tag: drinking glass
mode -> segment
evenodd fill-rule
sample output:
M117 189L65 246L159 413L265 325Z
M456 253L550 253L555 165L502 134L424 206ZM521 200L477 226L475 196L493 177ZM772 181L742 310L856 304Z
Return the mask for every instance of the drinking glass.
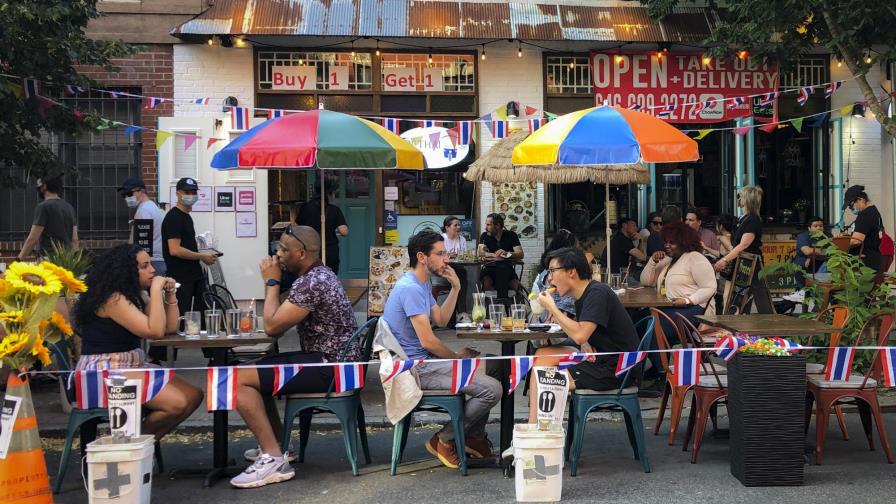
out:
M255 318L253 310L240 310L239 328L239 332L241 336L248 336L252 334L255 329Z
M621 288L621 278L620 274L616 273L612 273L614 274L610 274L610 287L615 290L617 290Z
M224 324L228 337L234 337L239 336L239 327L241 312L239 309L226 309Z
M525 305L521 304L513 304L511 310L512 322L512 326L513 330L524 330L526 327L526 310Z
M504 305L499 305L493 304L489 306L490 324L491 331L495 332L499 332L502 330L502 326L505 314Z
M178 326L180 327L180 322L183 321L183 331L179 330L177 334L184 336L188 339L198 339L200 336L201 321L202 313L198 311L189 311L179 318Z
M205 311L206 330L209 338L214 338L218 337L221 330L223 319L223 314L222 310L216 309L210 309Z

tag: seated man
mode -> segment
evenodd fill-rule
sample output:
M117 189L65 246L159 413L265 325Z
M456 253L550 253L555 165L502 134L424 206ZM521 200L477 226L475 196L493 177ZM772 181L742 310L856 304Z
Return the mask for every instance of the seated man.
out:
M647 259L645 251L635 245L633 240L637 237L639 238L639 229L636 221L632 218L624 217L619 220L617 233L611 238L609 247L605 247L604 251L601 257L601 266L607 267L607 250L609 250L612 270L610 273L614 273L627 268L632 260L637 263L645 263ZM640 267L635 271L631 271L632 275L640 276Z
M481 278L484 290L497 290L498 297L507 297L508 287L517 290L520 286L518 277L513 269L513 261L523 261L524 252L518 236L512 231L504 229L504 219L501 214L493 213L486 216L486 231L480 236L478 248L478 256L485 261L491 261L482 268Z
M796 239L796 254L794 258L794 263L800 266L808 272L813 273L817 272L821 269L825 262L826 258L824 249L815 246L819 239L812 236L813 233L824 233L824 221L819 217L811 217L807 222L807 230L799 234Z
M573 248L563 248L550 253L548 281L556 288L556 293L562 296L573 296L576 300L575 306L576 318L572 319L557 307L551 295L541 292L536 299L553 317L567 336L581 346L581 352L625 352L636 351L639 344L639 338L632 321L618 297L606 284L591 280L591 271L582 252ZM587 360L568 369L571 390L582 388L594 390L609 390L620 386L622 378L615 378L617 355L609 355ZM544 347L536 351L536 366L556 366L562 358L558 355L576 352L574 347ZM529 423L537 423L537 401L530 401ZM536 379L530 382L530 397L536 397Z
M257 364L296 364L337 361L356 328L356 322L351 305L339 281L333 271L320 262L321 237L314 229L304 226L290 225L284 232L280 239L276 258L266 257L260 265L262 279L265 283L264 318L265 331L270 335L280 335L295 325L306 351L286 353L262 358ZM269 418L264 400L271 396L275 380L273 368L240 369L238 376L237 407L238 411L259 442L259 449L247 451L246 458L255 462L243 472L231 480L232 485L241 488L253 488L291 479L296 474L281 451L277 437L281 431L276 413ZM328 392L334 377L333 368L329 366L305 367L279 391L283 394ZM297 278L293 283L286 302L279 303L279 283L282 276L281 268L296 274ZM348 362L360 360L360 348L355 340L345 353L344 361Z
M449 267L442 235L430 231L423 231L409 238L408 245L410 270L395 285L386 302L383 317L409 359L431 358L448 359L473 358L479 354L467 347L456 353L446 347L434 333L431 324L445 326L454 310L460 287L456 273ZM482 373L481 365L470 385L460 390L467 396L465 406L465 451L475 458L492 456L491 444L484 431L489 412L502 396L502 385L495 379ZM452 362L424 362L416 367L422 390L449 390L452 383ZM453 428L448 423L426 443L426 449L446 466L453 469L458 468L460 460L455 448ZM441 276L451 284L451 290L443 304L439 306L431 293L430 280L433 275Z

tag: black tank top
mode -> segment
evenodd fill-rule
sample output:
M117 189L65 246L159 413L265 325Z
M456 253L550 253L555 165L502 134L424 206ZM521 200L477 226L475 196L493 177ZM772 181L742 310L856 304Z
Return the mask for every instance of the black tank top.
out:
M87 323L80 326L80 335L82 339L82 354L86 355L125 352L140 348L140 338L110 318L101 317L97 316Z

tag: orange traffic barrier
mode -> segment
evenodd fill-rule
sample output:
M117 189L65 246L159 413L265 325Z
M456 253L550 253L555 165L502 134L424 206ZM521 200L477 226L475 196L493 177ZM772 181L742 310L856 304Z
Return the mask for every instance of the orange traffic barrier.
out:
M19 504L52 504L53 500L43 452L29 386L27 382L20 379L15 373L10 373L7 383L7 397L22 397L9 448L6 458L0 460L0 503Z

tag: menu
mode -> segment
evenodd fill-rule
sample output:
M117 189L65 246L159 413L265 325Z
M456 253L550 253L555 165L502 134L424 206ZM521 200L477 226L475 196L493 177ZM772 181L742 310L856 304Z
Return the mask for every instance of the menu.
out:
M409 260L406 247L400 246L376 246L370 248L369 270L368 277L368 316L382 316L386 299L397 281L409 270Z
M534 204L535 200L536 182L519 182L517 183L509 183L495 184L493 206L495 212L501 214L505 221L505 228L516 233L521 237L532 238L536 236L537 230Z

